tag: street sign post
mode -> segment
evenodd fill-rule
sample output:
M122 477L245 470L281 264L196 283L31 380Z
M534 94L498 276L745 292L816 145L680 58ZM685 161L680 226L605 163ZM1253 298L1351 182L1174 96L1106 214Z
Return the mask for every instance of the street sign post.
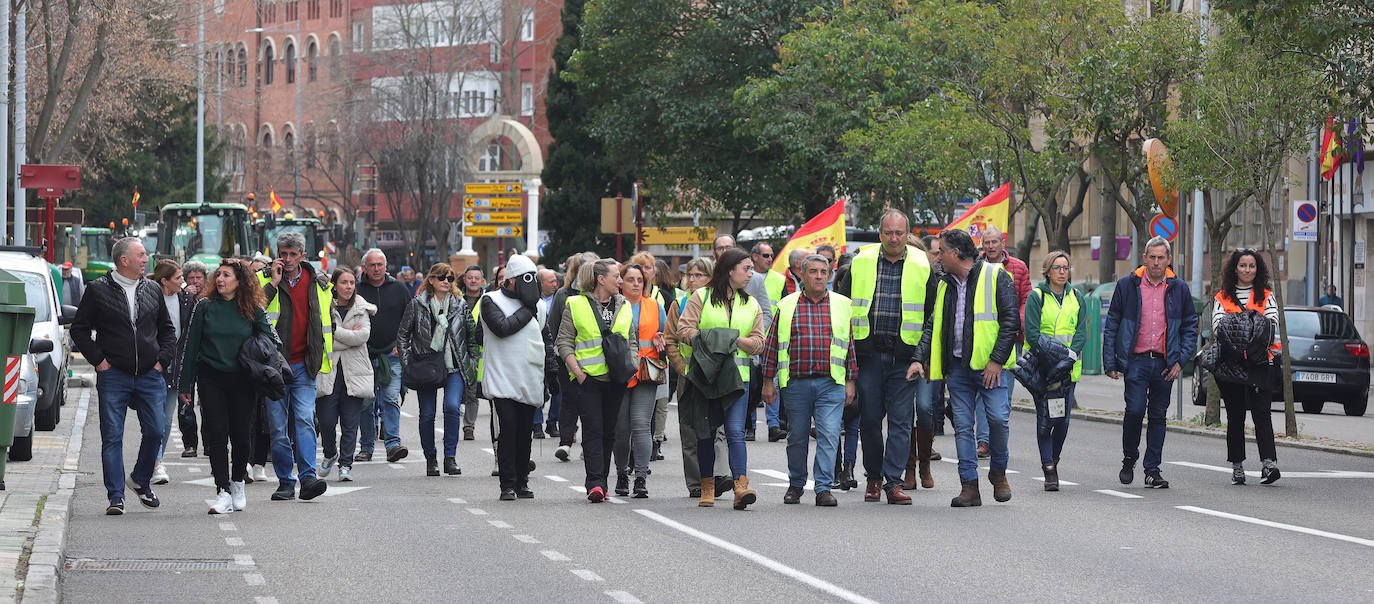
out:
M519 196L522 192L522 185L518 183L470 183L464 185L464 193L468 196Z
M464 214L465 221L469 223L488 223L497 222L501 223L516 222L521 222L524 218L523 212L475 212L469 211Z
M666 227L654 228L650 227L643 230L641 241L642 245L708 245L712 243L715 237L715 229L705 229L694 227Z
M466 197L464 201L464 207L467 209L512 209L519 210L523 208L523 203L521 199L517 198L508 198L498 197L494 198L474 197Z
M1154 216L1150 224L1150 231L1154 236L1158 236L1170 241L1173 241L1177 235L1177 223L1175 219L1169 216L1162 214Z
M486 224L482 225L468 225L465 230L468 237L519 237L523 235L524 229L522 225L500 224Z
M1309 200L1295 200L1293 203L1292 242L1302 242L1313 243L1318 242L1317 211L1316 203Z

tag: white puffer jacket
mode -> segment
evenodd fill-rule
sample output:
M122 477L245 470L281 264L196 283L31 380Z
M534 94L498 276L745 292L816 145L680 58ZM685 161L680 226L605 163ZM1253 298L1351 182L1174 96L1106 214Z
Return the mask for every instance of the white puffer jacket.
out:
M369 399L374 397L374 375L367 349L371 326L370 319L377 311L377 307L356 294L353 303L344 318L339 319L337 306L333 310L334 316L333 348L330 359L335 372L342 370L348 396ZM333 372L318 374L317 379L317 398L332 394L337 375Z

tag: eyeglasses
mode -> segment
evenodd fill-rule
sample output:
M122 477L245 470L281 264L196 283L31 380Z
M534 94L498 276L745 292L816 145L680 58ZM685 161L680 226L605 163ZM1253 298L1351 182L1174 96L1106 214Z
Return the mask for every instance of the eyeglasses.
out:
M1236 253L1245 254L1254 254L1258 253L1254 249L1245 247L1240 247L1236 249Z
M703 278L707 276L706 274L698 272L687 272L685 277L692 278Z
M766 258L770 258L774 257L774 253L760 253L756 255L758 255L761 257Z
M457 278L453 275L449 274L449 275L436 276L432 275L430 276L438 281L443 281L454 282Z
M1054 265L1050 267L1050 270L1057 271L1066 272L1071 269L1071 265Z

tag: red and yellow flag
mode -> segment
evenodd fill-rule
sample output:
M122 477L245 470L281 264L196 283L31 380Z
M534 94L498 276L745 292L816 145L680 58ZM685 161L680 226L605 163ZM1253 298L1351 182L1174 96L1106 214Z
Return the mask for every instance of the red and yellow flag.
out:
M970 208L962 215L949 224L946 229L966 229L977 244L981 244L983 233L990 227L994 227L1005 234L1008 225L1011 191L1011 183L1007 183Z
M1319 154L1320 166L1320 173L1323 180L1331 180L1344 159L1341 142L1339 138L1339 129L1330 113L1327 122L1323 129L1322 140Z
M131 203L132 203L133 208L137 208L140 198L140 194L137 188L135 188L132 199Z
M284 206L275 192L274 188L269 188L270 208L273 213L280 211Z
M772 270L785 274L789 267L787 259L792 250L802 248L813 251L821 245L828 244L834 246L839 253L844 253L846 245L845 204L842 198L802 225L776 254Z

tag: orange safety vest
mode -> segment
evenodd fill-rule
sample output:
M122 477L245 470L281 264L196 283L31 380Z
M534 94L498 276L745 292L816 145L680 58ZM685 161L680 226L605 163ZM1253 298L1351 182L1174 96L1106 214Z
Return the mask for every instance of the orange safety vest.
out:
M659 303L655 298L648 296L643 296L640 301L639 314L638 349L640 358L649 358L658 359L662 357L654 345L653 340L661 330L659 319ZM638 373L627 383L627 388L634 388L638 382Z
M1261 295L1257 296L1253 290L1245 308L1240 307L1225 291L1219 291L1215 297L1216 302L1221 305L1224 312L1231 313L1240 313L1246 310L1254 310L1263 315L1271 292L1267 289L1261 291ZM1280 351L1280 342L1276 339L1269 347L1271 361L1276 352Z

